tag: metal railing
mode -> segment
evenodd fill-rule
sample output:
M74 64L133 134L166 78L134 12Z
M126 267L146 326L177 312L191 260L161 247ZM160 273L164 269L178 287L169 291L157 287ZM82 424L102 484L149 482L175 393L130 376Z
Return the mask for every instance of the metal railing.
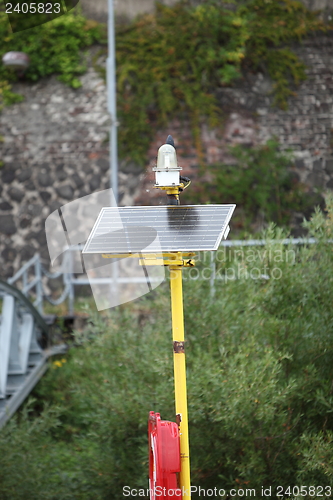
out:
M77 278L74 269L74 258L73 253L82 250L82 245L71 246L63 255L62 271L54 273L49 272L43 267L40 257L38 253L26 263L22 267L13 277L6 281L10 284L18 283L21 279L22 284L21 291L27 297L31 296L34 290L34 300L33 304L42 315L43 313L43 301L45 300L54 305L58 305L68 299L68 310L70 315L74 315L75 288L84 285L113 283L114 278L87 278L85 277ZM53 279L62 277L64 288L60 296L56 300L46 293L42 278ZM222 241L219 249L225 247L264 246L267 242L267 240L230 240ZM274 240L274 243L279 243L285 245L293 245L312 244L317 241L313 238L287 238L282 240ZM214 293L214 283L217 278L216 273L216 251L210 252L210 267L211 271L210 280L210 285L212 296ZM138 277L134 278L117 278L117 283L144 283L147 279ZM34 275L31 280L32 271Z
M40 277L38 268L35 277L29 281L29 273L31 266L34 271L38 267L39 257L35 256L17 274L17 280L21 279L24 284L25 295L15 287L8 283L0 280L0 294L1 298L0 315L0 429L19 407L45 372L48 366L46 361L52 356L65 353L68 347L64 344L51 346L51 341L49 327L34 305L28 300L27 295L34 287L38 296L35 302L36 306L43 304L38 298L42 299L41 290L39 286Z
M42 279L42 275L40 257L38 253L35 256L22 266L22 267L13 277L8 279L7 282L11 285L15 284L22 278L22 290L23 295L27 297L31 295L33 288L35 288L35 294L36 298L33 304L39 312L41 314L43 314L43 300ZM29 276L31 268L34 268L35 275L31 281L29 281Z

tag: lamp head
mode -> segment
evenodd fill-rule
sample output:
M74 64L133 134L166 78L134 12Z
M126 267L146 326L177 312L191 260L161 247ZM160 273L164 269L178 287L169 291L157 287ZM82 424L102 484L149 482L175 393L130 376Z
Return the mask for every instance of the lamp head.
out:
M161 146L158 151L157 166L152 169L155 173L156 187L173 187L180 186L180 175L179 173L181 169L178 165L176 152L173 141L172 137L168 135L167 143Z

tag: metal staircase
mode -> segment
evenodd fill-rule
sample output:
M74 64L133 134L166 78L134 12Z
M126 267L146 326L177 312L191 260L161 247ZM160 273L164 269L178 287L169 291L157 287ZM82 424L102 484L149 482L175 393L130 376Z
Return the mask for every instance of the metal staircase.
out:
M0 322L0 429L21 404L47 369L47 359L51 356L64 351L64 345L49 348L49 327L44 319L31 303L19 290L7 283L0 280L0 299L2 303Z

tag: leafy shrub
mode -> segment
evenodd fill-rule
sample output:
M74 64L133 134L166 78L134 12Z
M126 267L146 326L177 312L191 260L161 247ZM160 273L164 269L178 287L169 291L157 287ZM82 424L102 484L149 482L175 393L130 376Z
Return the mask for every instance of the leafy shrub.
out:
M333 355L331 294L333 277L332 235L333 231L333 196L327 201L328 216L318 210L306 225L310 235L318 239L318 244L298 247L282 245L285 232L270 226L265 233L266 246L235 249L217 254L218 267L214 298L210 295L209 280L189 281L184 269L184 289L192 484L208 488L256 488L258 497L261 486L296 485L333 486L333 458L331 450L333 427ZM39 384L30 405L32 413L23 412L0 432L0 499L20 500L28 496L35 499L121 499L123 486L130 485L136 488L147 488L147 417L150 410L160 411L163 419L174 419L171 333L168 287L164 285L150 295L135 302L121 306L104 315L92 313L90 326L76 339L80 346L70 350L66 361L57 360Z
M295 211L308 213L321 198L319 193L308 194L305 187L300 183L291 167L293 163L293 156L290 150L283 152L279 150L279 143L275 140L270 140L265 144L249 148L242 145L238 145L230 148L230 152L234 160L233 164L220 163L209 166L202 178L187 196L191 196L191 202L208 203L236 203L238 207L235 216L234 225L243 230L249 230L251 226L260 221L261 226L272 221L285 226L290 222L291 215ZM209 173L209 182L204 180Z
M1 41L0 58L8 51L22 51L30 56L30 65L25 74L25 80L36 81L41 78L55 73L59 75L59 80L77 89L81 84L77 76L85 72L86 68L81 52L82 49L91 45L96 42L105 40L105 34L101 26L96 22L87 20L78 13L70 12L66 14L40 26L16 33L12 33L5 12L0 12L0 37ZM0 64L0 97L4 105L23 99L10 91L10 83L17 79L15 73Z

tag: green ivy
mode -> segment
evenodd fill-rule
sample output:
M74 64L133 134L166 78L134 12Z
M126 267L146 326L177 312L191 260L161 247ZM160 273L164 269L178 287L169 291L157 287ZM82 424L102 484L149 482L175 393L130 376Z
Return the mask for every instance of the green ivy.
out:
M71 12L57 18L52 21L28 30L12 33L6 14L0 11L0 37L1 41L0 52L0 59L8 51L23 51L30 56L30 65L24 76L25 81L36 81L41 78L53 74L58 74L59 80L76 89L82 85L77 77L86 71L86 64L80 51L96 42L105 42L105 29L95 21L88 21L80 14ZM11 91L11 84L17 80L16 73L0 64L0 104L4 105L18 102L24 98Z
M320 31L325 32L328 28L318 18L318 11L314 12L308 10L301 2L293 0L250 0L238 10L240 16L247 19L250 35L246 47L246 61L245 66L268 73L274 83L274 104L286 110L288 97L295 94L294 88L298 86L302 80L306 80L305 65L291 49L290 45L300 41L311 33Z
M194 8L189 1L184 0L171 8L158 4L156 15L145 15L130 25L118 30L117 42L118 102L121 123L120 134L120 154L143 163L155 127L165 125L172 116L189 116L197 150L202 160L200 137L200 118L207 117L212 125L221 120L220 111L215 95L217 88L230 85L242 76L242 71L262 71L274 80L274 103L286 109L288 96L293 95L296 87L305 77L305 66L289 46L312 32L329 29L317 18L317 14L308 10L299 2L292 0L250 0L238 3L233 10L226 9L221 1L209 0Z
M22 95L12 92L11 88L11 84L6 80L2 80L4 81L0 81L0 111L3 107L3 105L12 104L17 102L21 102L24 99Z
M117 40L118 102L121 119L120 139L120 150L124 155L128 154L136 161L142 161L151 140L152 124L159 126L166 123L170 116L183 112L190 113L193 127L197 127L199 114L204 114L214 122L218 115L218 107L212 91L216 86L229 84L241 75L241 62L244 57L245 45L248 35L246 23L233 12L208 3L192 8L185 1L168 8L158 4L156 15L146 15L128 27L119 30Z
M235 1L233 9L227 9L221 0L208 0L197 6L193 6L190 0L183 0L171 7L157 4L157 13L144 15L130 24L117 27L117 99L120 124L119 131L119 146L120 156L144 165L148 148L156 128L165 125L174 116L189 118L199 158L203 159L200 137L200 122L203 117L213 126L221 122L221 111L215 96L217 89L229 85L241 78L244 71L260 71L270 76L273 81L274 103L285 110L289 96L293 95L300 82L305 79L305 65L292 50L291 45L314 32L326 31L331 27L318 20L318 13L309 11L303 4L294 0L253 0ZM107 51L104 27L93 21L88 21L76 10L38 27L12 34L5 14L0 12L0 36L1 40L0 57L9 50L22 50L30 56L31 64L24 79L35 81L42 77L56 73L61 81L75 88L81 86L78 77L87 68L80 50L97 42L105 46L102 50ZM19 99L11 90L10 86L16 76L1 65L0 70L0 104L15 102ZM101 72L105 77L105 68L100 68Z

